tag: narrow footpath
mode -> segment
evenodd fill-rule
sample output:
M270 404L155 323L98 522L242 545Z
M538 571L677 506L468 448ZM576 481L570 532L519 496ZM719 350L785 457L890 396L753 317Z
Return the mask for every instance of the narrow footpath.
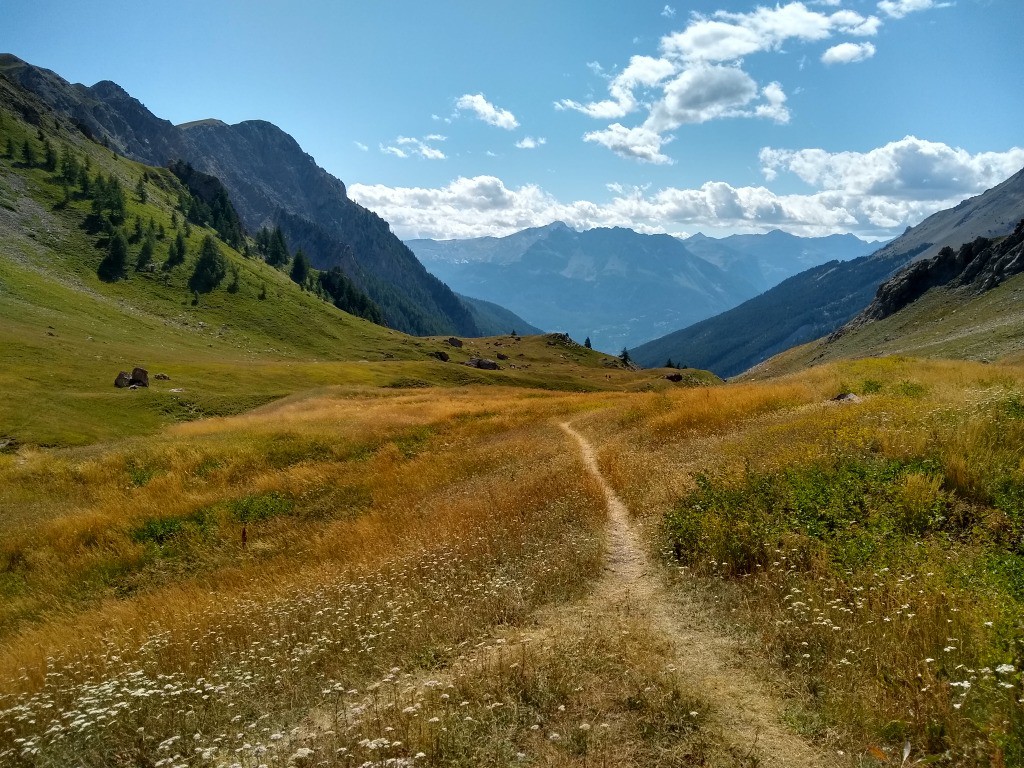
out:
M592 599L607 610L621 610L647 617L654 629L671 643L677 669L689 683L715 706L717 723L726 739L742 754L749 754L754 765L784 768L818 768L841 764L836 756L826 754L791 730L783 721L784 701L767 690L764 682L752 676L738 661L740 649L736 641L715 628L713 620L682 595L669 595L631 520L629 511L601 473L592 444L567 422L560 427L578 444L585 466L603 490L608 508L608 564L605 577L597 585Z

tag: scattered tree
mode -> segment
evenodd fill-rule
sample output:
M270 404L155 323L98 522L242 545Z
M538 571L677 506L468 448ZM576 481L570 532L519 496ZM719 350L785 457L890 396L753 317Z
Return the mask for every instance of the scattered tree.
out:
M230 269L232 278L226 290L233 295L238 292L240 287L240 273L237 266L232 265Z
M310 275L310 263L303 251L299 249L294 258L290 273L291 279L300 286L305 286Z
M203 241L198 259L192 275L189 280L189 286L195 293L208 293L218 286L223 280L227 272L227 263L212 235L206 235Z
M137 183L135 192L138 202L145 204L148 199L148 194L144 178L140 177Z
M34 166L36 161L35 153L29 139L26 137L24 141L22 151L24 164L29 167Z
M155 238L151 235L144 238L136 263L136 271L142 271L146 270L152 265L155 246Z
M669 357L666 362L664 366L664 367L669 368L674 368L675 366L671 358L672 357Z
M592 345L591 340L589 336L588 335L585 339L584 344L585 348L590 349L592 349Z
M51 144L48 140L44 140L44 158L43 165L46 170L52 172L56 170L58 158L56 152Z
M167 258L164 265L164 269L170 269L184 262L186 253L186 244L183 234L179 231L174 239L169 245Z
M270 236L267 248L266 258L266 262L274 267L280 267L286 264L289 259L289 254L286 242L280 227L276 227Z
M127 272L128 254L128 241L122 229L118 227L114 229L109 242L107 254L101 262L97 271L99 278L107 282L114 282L125 277Z
M625 365L629 365L631 363L631 359L627 349L628 348L624 347L621 352L619 356L620 361Z

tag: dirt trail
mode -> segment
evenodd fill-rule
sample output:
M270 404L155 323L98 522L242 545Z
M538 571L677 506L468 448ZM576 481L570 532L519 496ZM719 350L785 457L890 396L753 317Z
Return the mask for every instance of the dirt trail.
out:
M750 675L736 660L740 651L738 643L716 629L707 615L678 596L669 596L633 525L627 508L600 472L594 449L584 437L566 422L561 427L578 443L585 465L604 491L609 515L608 572L597 586L593 599L597 604L648 616L654 628L672 642L677 668L701 694L714 704L723 734L738 750L755 758L757 765L791 768L839 765L833 756L827 755L790 730L782 721L784 701L766 691L764 682Z

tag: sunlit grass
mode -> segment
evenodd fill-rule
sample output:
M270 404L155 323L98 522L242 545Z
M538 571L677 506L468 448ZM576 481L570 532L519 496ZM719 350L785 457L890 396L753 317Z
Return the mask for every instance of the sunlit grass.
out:
M630 506L660 528L666 561L686 586L714 589L731 619L740 618L759 641L765 655L798 683L806 716L799 721L812 733L837 728L866 754L899 756L906 740L916 756L931 755L959 765L1017 764L1024 731L1020 669L1024 660L1023 504L1024 376L1018 368L884 358L831 365L779 380L657 399L590 418L607 440L601 463ZM853 391L864 399L851 405L827 402L835 394Z

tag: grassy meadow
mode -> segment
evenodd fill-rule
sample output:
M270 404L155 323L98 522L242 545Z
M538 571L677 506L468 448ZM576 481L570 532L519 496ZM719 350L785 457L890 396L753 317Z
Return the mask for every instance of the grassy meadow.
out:
M1024 664L1024 506L1024 372L1017 366L885 358L832 364L780 379L690 391L672 396L647 395L589 417L587 423L601 435L603 468L626 502L648 522L668 577L677 589L706 595L708 609L749 637L758 659L771 663L791 687L791 724L814 739L855 746L863 761L898 764L908 748L911 761L956 765L1024 765L1021 669ZM857 392L860 402L830 402L840 392Z

